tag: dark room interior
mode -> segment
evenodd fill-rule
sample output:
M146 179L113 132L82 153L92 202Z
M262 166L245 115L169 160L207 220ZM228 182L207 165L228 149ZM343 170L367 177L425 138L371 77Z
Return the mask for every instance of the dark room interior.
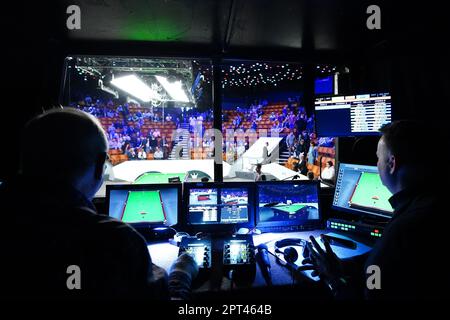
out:
M444 266L435 266L444 272L425 272L420 265L444 262L437 258L424 262L424 257L446 257L448 212L445 201L449 147L450 53L447 41L450 34L449 12L442 1L414 2L403 1L309 0L63 0L25 4L11 1L2 11L3 101L0 131L4 141L0 171L0 209L4 218L1 273L10 275L3 285L1 300L67 299L174 300L184 303L169 305L174 315L189 317L250 316L254 318L277 315L277 303L285 301L312 301L338 307L341 302L440 300L449 298L450 279ZM35 271L43 275L34 281L23 277L27 260L44 261ZM223 305L220 310L195 308L200 302ZM40 250L23 249L31 239Z

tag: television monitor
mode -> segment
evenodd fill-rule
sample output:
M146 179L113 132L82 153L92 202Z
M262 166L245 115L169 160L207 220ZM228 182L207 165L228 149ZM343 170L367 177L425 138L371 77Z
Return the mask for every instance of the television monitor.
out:
M391 109L391 97L389 93L377 93L375 94L370 94L343 96L317 97L315 101L315 114L317 135L323 137L333 136L336 137L353 136L370 135L380 135L379 130L383 125L392 122Z
M171 226L177 224L179 206L181 202L181 183L173 184L153 184L149 185L141 184L111 184L106 186L106 199L108 215L124 222L137 226Z
M302 181L280 181L258 182L257 185L256 227L262 231L272 232L279 231L286 231L307 230L321 227L322 220L320 207L319 194L319 181Z
M315 80L315 94L318 95L322 95L326 94L330 95L333 94L333 88L334 78L331 74L330 76L317 78Z
M216 230L220 229L224 230L237 227L250 226L254 223L254 189L251 183L240 183L226 182L224 183L185 183L183 192L184 206L182 217L180 218L188 228L198 230Z
M339 167L332 207L337 210L358 214L379 216L391 218L393 214L393 209L388 200L392 194L382 183L376 166L358 165L353 164L341 163Z

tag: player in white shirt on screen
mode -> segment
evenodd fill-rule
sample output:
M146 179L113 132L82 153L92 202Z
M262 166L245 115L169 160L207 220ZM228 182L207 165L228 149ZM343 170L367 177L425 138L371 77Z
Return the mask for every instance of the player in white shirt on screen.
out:
M333 181L334 181L335 175L335 169L332 161L327 161L326 166L326 168L324 168L321 174L321 176L322 180Z

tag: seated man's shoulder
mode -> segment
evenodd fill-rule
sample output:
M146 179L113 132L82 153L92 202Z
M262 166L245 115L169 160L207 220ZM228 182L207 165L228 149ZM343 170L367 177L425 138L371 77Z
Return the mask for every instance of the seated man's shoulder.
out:
M132 242L136 243L140 242L144 243L144 239L142 237L135 229L124 223L114 218L105 215L99 214L88 208L80 207L72 208L70 210L71 219L76 220L76 224L81 225L86 232L86 235L91 235L100 240L103 238L108 240L115 239L121 242Z
M445 195L443 195L441 191L438 190L434 192L425 192L417 195L411 202L407 209L407 214L402 214L400 221L416 222L418 224L429 223L427 222L433 223L437 222L436 218L441 221L448 220L448 215L442 214L447 206L445 202Z
M446 231L448 223L450 219L446 212L443 199L436 194L424 194L419 196L414 200L410 204L405 212L402 212L391 221L387 228L389 235L402 241L398 243L421 245L427 241L422 241L429 237L436 240L444 234L447 234L439 231ZM440 243L436 243L436 247L442 244Z

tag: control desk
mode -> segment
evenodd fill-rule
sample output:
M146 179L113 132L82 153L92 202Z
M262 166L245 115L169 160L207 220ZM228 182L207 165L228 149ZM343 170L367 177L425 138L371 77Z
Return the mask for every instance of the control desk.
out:
M200 272L193 286L193 292L199 294L208 294L212 292L219 292L232 291L238 289L252 289L268 287L258 263L254 263L255 271L247 273L246 279L234 279L237 281L231 281L229 272L232 268L230 258L225 257L224 250L230 251L230 237L213 238L210 244L205 244L205 238L198 240L198 244L182 247L181 252L191 252L199 265ZM352 240L345 236L331 233L326 230L315 230L311 231L280 233L268 233L249 235L253 243L253 249L256 254L258 245L263 244L267 245L269 253L272 286L300 286L304 284L310 286L319 286L319 277L311 277L311 271L300 271L298 275L289 268L285 267L286 261L282 253L288 246L276 250L275 242L286 239L302 239L308 241L310 236L314 236L320 244L319 235L324 234L348 240ZM180 247L165 241L164 242L152 243L147 246L154 264L168 271L180 253ZM350 258L365 254L371 250L370 246L354 240L352 248L332 244L332 248L339 258ZM298 259L293 263L297 266L301 266L303 258L303 247L299 245L291 245L298 254ZM254 257L248 255L248 262L253 262ZM249 245L243 244L247 249ZM244 255L246 259L248 250Z

